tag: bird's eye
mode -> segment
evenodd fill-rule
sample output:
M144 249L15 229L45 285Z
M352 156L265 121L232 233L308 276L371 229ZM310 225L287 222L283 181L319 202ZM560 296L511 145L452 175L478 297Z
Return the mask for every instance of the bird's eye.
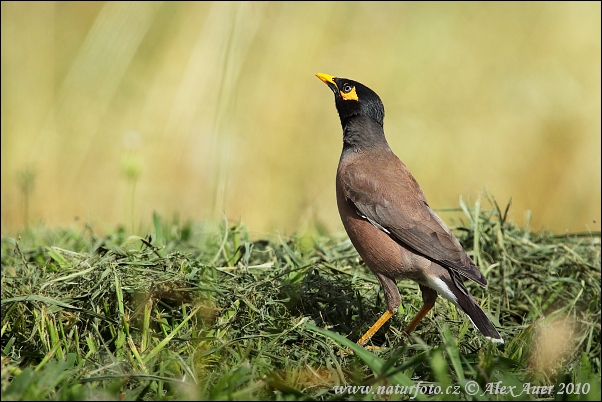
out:
M344 93L348 93L352 91L353 87L349 84L347 84L347 83L343 85L342 90Z

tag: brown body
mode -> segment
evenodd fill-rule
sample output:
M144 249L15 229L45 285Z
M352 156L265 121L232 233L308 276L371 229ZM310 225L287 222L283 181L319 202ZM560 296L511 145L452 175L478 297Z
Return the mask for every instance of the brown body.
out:
M394 154L386 141L383 130L384 108L377 95L366 87L354 81L320 74L320 78L333 90L343 129L343 148L336 176L336 191L338 208L342 221L351 241L364 261L378 279L384 291L388 310L375 325L357 342L364 345L372 336L398 309L401 299L395 279L410 279L418 283L422 292L424 305L405 330L411 332L433 306L438 294L451 301L468 315L477 328L487 337L498 342L503 342L498 332L463 284L462 277L470 279L483 286L488 282L472 261L453 234L429 206L420 187L405 165Z
M354 176L355 172L363 170L364 166L363 159L367 157L377 161L377 167L385 159L396 159L400 166L406 167L391 153L383 153L379 152L374 155L355 153L341 160L337 171L336 184L337 205L342 222L349 237L359 254L379 280L385 289L389 286L396 286L394 279L410 279L422 284L426 284L425 269L430 265L430 261L413 253L392 238L389 234L373 225L369 220L359 214L348 194L348 181L346 177ZM387 196L391 189L390 184L392 174L402 170L384 171L371 170L371 173L374 195L380 197L384 201L392 198ZM387 306L392 310L399 306L400 298L392 290L391 304ZM420 189L416 188L421 193Z

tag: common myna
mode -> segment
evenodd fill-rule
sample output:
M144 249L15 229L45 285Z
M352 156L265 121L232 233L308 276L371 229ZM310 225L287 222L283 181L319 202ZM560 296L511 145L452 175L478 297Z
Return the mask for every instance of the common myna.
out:
M411 279L418 283L422 293L423 306L405 329L406 334L412 332L422 319L433 307L438 294L451 302L466 313L478 330L486 337L495 342L503 343L502 337L464 285L462 277L470 279L482 286L486 285L487 281L446 225L429 206L419 185L403 162L392 152L386 140L383 128L384 107L378 95L370 89L358 82L325 74L316 74L334 93L336 106L343 130L343 147L336 176L336 196L339 213L349 238L362 258L381 284L388 309L380 318L359 340L358 344L365 345L384 323L397 312L401 298L395 279Z

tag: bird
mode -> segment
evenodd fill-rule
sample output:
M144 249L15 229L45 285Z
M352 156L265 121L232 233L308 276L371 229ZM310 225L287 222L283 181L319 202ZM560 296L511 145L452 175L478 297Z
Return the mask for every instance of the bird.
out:
M500 334L464 284L463 279L470 279L485 288L487 280L469 256L451 231L429 205L421 188L407 167L392 151L386 139L383 126L385 111L380 97L371 89L356 81L320 73L315 75L332 90L343 131L343 146L336 174L336 200L341 220L350 240L365 263L379 281L384 294L387 309L376 322L356 343L364 347L376 332L396 313L401 303L401 298L396 281L400 279L409 279L417 282L422 294L423 306L404 330L409 335L432 308L439 295L451 302L468 316L476 328L487 338L496 343L504 343Z

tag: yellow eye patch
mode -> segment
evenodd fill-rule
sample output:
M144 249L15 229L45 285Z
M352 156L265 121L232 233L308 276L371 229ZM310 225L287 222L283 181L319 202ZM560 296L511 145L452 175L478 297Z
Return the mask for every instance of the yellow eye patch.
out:
M351 100L358 101L358 97L357 95L355 86L353 86L351 91L347 92L339 91L341 96L344 100Z

